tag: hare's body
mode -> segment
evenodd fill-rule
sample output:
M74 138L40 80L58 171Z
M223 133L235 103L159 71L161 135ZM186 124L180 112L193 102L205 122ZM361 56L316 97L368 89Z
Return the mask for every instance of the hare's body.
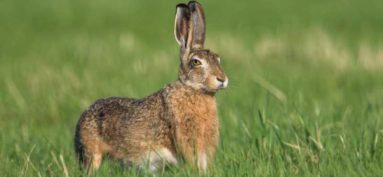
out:
M111 158L120 160L125 164L130 164L142 167L146 165L152 170L162 167L166 163L177 164L177 152L179 152L188 160L195 161L195 153L199 151L198 158L198 165L202 168L206 168L207 164L207 158L212 156L218 143L218 120L214 95L196 90L179 82L176 82L155 93L143 99L117 98L113 98L101 99L97 101L87 110L81 115L76 132L76 150L82 163L93 168L98 168L103 157L107 155Z
M182 156L191 166L197 165L199 170L206 170L218 144L219 134L219 126L215 99L214 95L219 90L227 87L228 80L220 65L220 59L218 55L203 48L205 36L205 22L202 7L199 3L192 1L187 4L178 4L177 9L175 27L176 40L180 46L180 58L181 62L178 80L155 93L143 99L117 98L117 97L98 100L83 113L77 125L75 140L75 147L79 160L85 168L92 171L99 167L103 158L107 155L111 158L120 160L125 164L141 167L148 167L151 171L162 167L166 164L177 164Z
M120 160L127 164L135 164L140 166L144 165L146 158L145 156L149 156L151 151L160 151L165 148L172 156L174 160L169 160L176 164L175 152L173 148L169 122L166 118L163 96L163 92L156 92L158 93L141 100L137 100L126 98L109 98L99 100L83 113L78 125L76 135L76 150L83 165L87 167L98 168L101 162L101 158L106 154L111 158Z

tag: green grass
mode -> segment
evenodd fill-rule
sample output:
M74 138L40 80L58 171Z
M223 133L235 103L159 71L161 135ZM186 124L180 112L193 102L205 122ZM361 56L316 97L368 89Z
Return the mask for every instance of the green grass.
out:
M219 176L378 176L383 174L383 66L383 19L382 2L377 0L361 1L354 0L342 1L271 0L247 1L204 1L207 25L207 46L221 55L223 66L230 79L229 88L216 96L219 104L221 141L210 175ZM177 78L178 62L178 50L173 34L174 7L179 1L86 0L82 1L38 0L2 0L0 7L0 176L67 176L80 176L73 148L74 128L81 112L97 98L115 96L142 97L152 93ZM117 162L105 161L96 176L151 176L146 173L122 168ZM180 166L168 170L158 176L197 176L196 172L189 168Z

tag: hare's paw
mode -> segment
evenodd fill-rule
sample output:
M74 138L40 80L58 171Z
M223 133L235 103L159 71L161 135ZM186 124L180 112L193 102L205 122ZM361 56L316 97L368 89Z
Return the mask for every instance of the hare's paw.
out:
M206 153L201 152L201 153L198 154L198 169L201 171L206 171L207 169L208 162L208 158Z

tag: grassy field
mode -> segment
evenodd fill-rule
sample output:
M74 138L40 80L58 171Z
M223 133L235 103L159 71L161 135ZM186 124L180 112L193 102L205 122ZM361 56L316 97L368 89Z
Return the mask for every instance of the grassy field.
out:
M303 0L211 1L203 0L207 21L207 47L222 55L222 64L230 80L229 88L218 94L221 134L220 146L210 173L214 176L356 176L381 176L383 172L383 22L382 1L334 0L311 1ZM85 0L81 1L67 0L1 0L0 8L0 176L81 176L74 154L73 145L74 128L81 112L97 98L115 96L143 97L159 89L177 78L178 62L178 49L173 34L174 6L181 1ZM106 161L95 176L151 176L149 174L133 170L124 169L116 162ZM177 167L158 173L158 176L195 176L199 174L189 168Z

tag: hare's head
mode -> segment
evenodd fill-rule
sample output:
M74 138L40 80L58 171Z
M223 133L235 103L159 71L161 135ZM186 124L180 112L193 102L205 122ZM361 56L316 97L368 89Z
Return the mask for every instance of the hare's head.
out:
M178 4L175 20L175 33L176 39L180 47L180 55L181 63L179 71L179 78L181 82L194 88L194 89L203 90L209 92L215 92L228 86L228 79L220 65L220 57L216 54L204 48L205 36L205 19L203 10L201 5L194 1L192 1L187 4Z

